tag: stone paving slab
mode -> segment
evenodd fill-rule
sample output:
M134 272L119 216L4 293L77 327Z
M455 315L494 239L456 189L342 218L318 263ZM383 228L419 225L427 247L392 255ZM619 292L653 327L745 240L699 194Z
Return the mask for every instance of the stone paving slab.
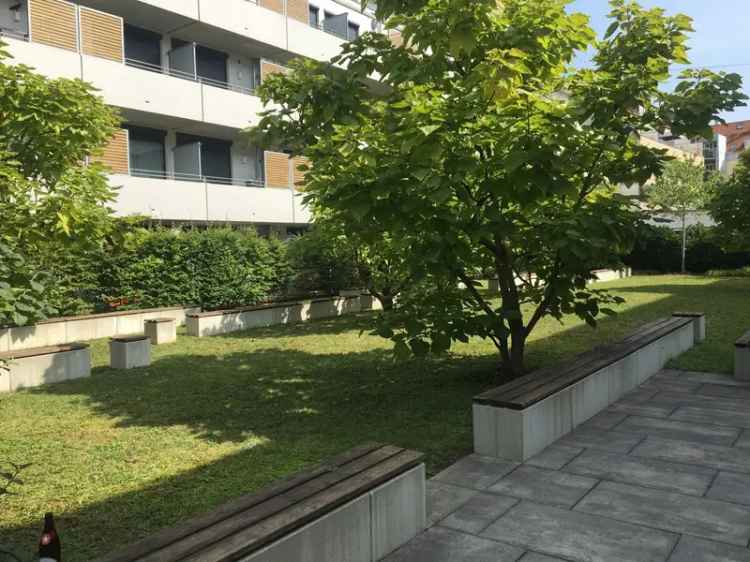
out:
M671 404L676 407L683 406L696 406L698 407L745 411L750 405L747 400L726 397L670 392L660 392L650 400L664 404Z
M685 535L681 537L677 546L667 562L750 562L750 551L745 548L719 543Z
M542 553L571 560L591 562L664 562L678 538L675 534L574 511L523 501L482 532L482 536L500 540Z
M564 560L532 552L527 552L520 560L519 562L565 562Z
M672 404L649 401L640 402L638 401L623 400L612 405L609 410L615 412L627 413L625 414L661 418L666 418L670 416L678 406Z
M735 447L746 448L750 448L750 430L747 429L742 432L740 436L734 445Z
M583 428L574 431L558 440L557 444L586 448L594 448L606 450L614 452L626 453L632 449L643 440L643 436L641 435L616 431L604 431L595 429Z
M750 388L739 388L731 386L716 384L702 384L697 393L700 394L710 396L715 396L733 398L737 399L750 400Z
M721 471L716 478L706 496L710 498L748 505L750 505L750 475L744 474Z
M571 507L581 499L598 481L594 479L525 465L520 467L489 488L491 492L533 501L566 507Z
M512 507L520 501L516 498L506 497L493 494L479 493L445 518L440 521L438 525L473 534L478 534Z
M420 535L395 552L385 558L382 562L515 562L523 555L524 551L517 547L440 527L433 527Z
M551 445L538 454L526 461L527 465L554 470L560 469L581 453L585 449L563 445Z
M428 525L433 524L442 519L465 503L479 492L471 489L455 486L438 482L433 479L428 481L426 486L427 506L427 515Z
M599 486L583 499L574 509L578 511L661 529L698 536L745 547L750 539L750 508L719 501L613 482L602 482Z
M486 489L518 466L518 464L494 458L480 456L474 454L463 458L434 477L435 481L481 490Z
M691 466L652 459L635 457L589 449L580 455L563 469L567 472L608 480L616 481L693 495L702 496L712 483L717 473L715 469Z
M722 470L750 473L750 449L735 447L729 447L674 440L649 438L633 450L632 455L653 458L658 458L669 461L705 466Z
M578 426L579 430L590 429L606 431L611 429L622 421L627 417L627 414L623 412L615 412L606 410L597 414Z
M637 416L630 416L614 429L635 434L671 439L730 446L734 443L739 434L739 429L693 423L667 420Z
M723 374L689 371L685 371L665 369L653 376L650 380L668 380L694 383L709 384L719 384L727 386L750 387L750 383L738 381L728 374Z
M703 383L677 380L660 380L652 377L650 380L643 384L639 389L644 390L671 391L688 392L697 392L701 387Z
M736 428L750 428L750 410L726 410L713 407L685 406L680 406L670 417L670 419L685 421L707 425L713 424L717 425L730 426Z

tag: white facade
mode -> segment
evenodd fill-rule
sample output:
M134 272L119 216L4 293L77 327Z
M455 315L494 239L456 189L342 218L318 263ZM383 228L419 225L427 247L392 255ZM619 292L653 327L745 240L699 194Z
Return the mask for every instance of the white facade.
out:
M96 86L106 103L119 109L124 119L126 156L119 154L120 165L110 179L118 194L114 209L120 215L141 214L156 220L188 223L213 222L267 225L277 232L308 225L311 217L294 185L293 173L287 186L267 177L268 156L246 144L240 131L257 123L264 106L254 92L262 76L300 56L327 62L338 54L346 38L341 36L342 20L349 34L367 32L378 28L370 14L360 12L357 2L345 0L179 0L80 0L76 5L62 0L0 0L0 34L15 62L25 64L50 77L80 78ZM36 22L33 2L74 6L76 15L77 51L40 38L43 23L55 34L56 22ZM122 51L115 37L104 38L122 55L112 56L91 51L82 41L82 12L101 14L107 23L101 34L121 26ZM313 22L305 13L317 9L320 20ZM326 16L338 22L336 31L325 24ZM186 165L186 154L196 154L194 166ZM149 142L160 144L158 150L149 152ZM140 161L138 150L147 155Z

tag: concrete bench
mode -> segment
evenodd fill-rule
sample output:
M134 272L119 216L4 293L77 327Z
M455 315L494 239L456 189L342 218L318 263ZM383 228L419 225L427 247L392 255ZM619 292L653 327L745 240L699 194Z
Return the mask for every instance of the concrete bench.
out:
M737 380L750 381L750 331L746 333L735 342L735 352L734 375Z
M355 313L361 311L360 296L356 296L321 298L312 300L274 303L231 309L188 314L186 322L188 336L205 337L260 327L301 322L343 315L349 313Z
M523 462L543 449L644 382L663 368L668 361L692 347L696 342L696 334L705 333L705 320L702 314L683 315L651 322L620 342L599 347L562 364L554 365L529 374L477 396L473 399L473 423L474 449L478 454Z
M12 392L22 388L36 387L44 384L55 383L90 376L91 368L91 357L88 345L76 343L43 347L0 353L0 392Z
M110 349L110 367L114 369L129 369L149 366L151 362L151 340L145 335L133 335L129 336L118 336L111 338L109 345Z
M183 561L218 562L240 561L247 562L374 562L401 546L424 529L426 524L425 487L425 471L421 453L390 446L375 444L356 448L318 467L292 476L262 491L233 500L213 511L167 529L99 560L99 562L132 562L150 560L165 562Z
M153 319L148 319L144 321L144 333L150 340L152 345L158 345L172 343L177 340L177 330L176 321L172 318L157 318Z

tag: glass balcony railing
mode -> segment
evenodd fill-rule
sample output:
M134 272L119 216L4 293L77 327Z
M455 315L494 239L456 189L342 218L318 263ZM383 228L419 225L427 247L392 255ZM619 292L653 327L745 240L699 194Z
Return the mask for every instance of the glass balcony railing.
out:
M263 179L249 178L236 178L201 175L189 173L165 171L161 170L131 169L130 176L167 180L189 181L200 183L206 183L222 185L230 185L244 187L262 188L266 186Z
M249 95L255 95L255 88L248 88L228 83L199 76L180 70L161 66L131 58L125 60L126 65L134 68L167 75L194 82Z
M11 38L25 41L29 41L29 34L21 32L15 29L7 28L0 26L0 38L7 37Z

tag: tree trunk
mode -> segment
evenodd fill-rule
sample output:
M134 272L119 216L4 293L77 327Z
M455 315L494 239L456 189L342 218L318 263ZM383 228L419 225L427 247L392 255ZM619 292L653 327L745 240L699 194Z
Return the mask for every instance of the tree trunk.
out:
M681 263L681 273L686 273L686 256L687 236L686 215L683 211L682 216L682 240Z
M377 296L376 294L376 298L381 302L382 307L384 311L388 311L393 309L393 297L389 295L383 295Z
M495 262L502 301L502 310L507 321L509 329L510 348L504 356L500 368L503 378L516 379L525 373L524 365L525 343L527 335L523 320L520 300L511 261L512 257L510 252L500 239L495 239L496 249Z

